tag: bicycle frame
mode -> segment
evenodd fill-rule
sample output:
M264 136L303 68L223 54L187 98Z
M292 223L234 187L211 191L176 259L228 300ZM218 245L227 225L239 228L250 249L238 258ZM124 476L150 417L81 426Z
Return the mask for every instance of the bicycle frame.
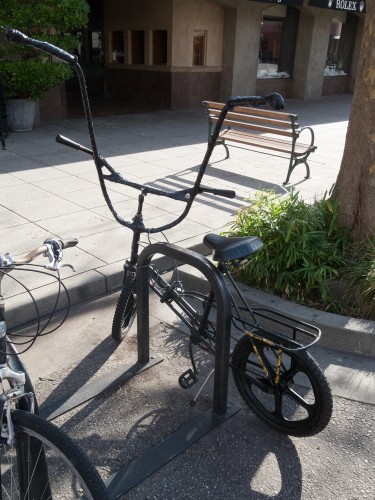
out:
M242 292L233 278L227 264L219 262L218 267L219 272L226 277L238 297L238 301L234 299L234 294L230 292L232 311L232 323L234 327L243 332L258 332L254 335L263 336L272 335L274 345L286 351L295 351L306 350L318 342L321 336L320 329L308 323L290 317L284 314L275 312L265 308L255 308L249 306ZM190 330L193 339L197 339L209 352L214 353L214 347L208 340L215 342L215 332L210 332L207 327L211 311L215 301L214 293L211 289L207 294L196 292L188 292L184 290L181 282L177 280L171 284L164 280L160 273L152 266L149 284L151 290L155 292L163 303L165 303ZM201 299L203 310L201 314L185 299L192 296L196 299ZM304 338L308 338L308 342L302 343ZM271 325L264 327L262 320L267 324Z

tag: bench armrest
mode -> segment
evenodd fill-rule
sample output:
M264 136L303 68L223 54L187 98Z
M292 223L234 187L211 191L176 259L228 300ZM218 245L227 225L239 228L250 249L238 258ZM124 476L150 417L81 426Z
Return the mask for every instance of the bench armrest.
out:
M212 132L212 128L213 122L212 124L212 119L209 108L208 103L205 101L203 101L202 104L204 107L207 115L208 121L208 141L209 143L211 138Z
M311 136L310 139L310 147L311 149L314 145L314 142L315 138L313 129L311 127L307 126L308 127L304 127L299 130L298 137L299 138L302 132L306 130L310 131Z

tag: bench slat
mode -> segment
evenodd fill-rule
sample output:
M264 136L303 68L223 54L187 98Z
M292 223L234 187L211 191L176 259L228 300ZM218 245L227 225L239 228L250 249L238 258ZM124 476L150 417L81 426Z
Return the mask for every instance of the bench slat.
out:
M251 130L254 130L265 133L269 133L279 135L290 137L293 137L293 130L291 129L286 130L269 127L260 125L241 122L236 121L232 120L224 120L224 124L230 127L234 127ZM218 120L214 117L212 120L214 122Z
M261 123L265 125L270 125L282 128L290 129L290 120L286 121L273 119L271 118L260 116L255 115L243 114L235 112L228 112L224 121L229 119L229 120L233 119L235 120L242 121L250 123ZM210 115L211 119L214 120L219 117L221 111L217 110L211 110ZM295 127L298 128L298 123L294 123Z
M262 148L266 148L290 154L292 151L292 142L290 141L264 136L260 134L255 134L243 133L232 130L226 130L219 135L220 139L231 140L234 142L238 142ZM300 143L300 144L295 145L294 152L295 154L300 155L305 154L306 150L310 150L310 145Z
M288 121L290 122L292 116L296 120L298 119L297 115L278 111L274 111L261 108L255 108L239 106L235 108L235 111L246 114L254 115L267 116L271 118L275 118L279 120ZM217 110L221 110L224 106L224 104L215 102L208 101L204 101L208 107L208 111L211 108Z

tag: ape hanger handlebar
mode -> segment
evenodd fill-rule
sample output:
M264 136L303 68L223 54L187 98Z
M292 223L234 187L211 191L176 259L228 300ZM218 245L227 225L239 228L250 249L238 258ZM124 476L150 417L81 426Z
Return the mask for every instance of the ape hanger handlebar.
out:
M92 117L84 74L76 56L47 42L34 39L17 30L9 28L4 28L7 39L12 42L33 47L62 61L69 64L76 72L80 87L82 101L85 113L87 126L91 144L91 149L60 135L55 138L57 142L88 154L92 156L95 164L102 192L106 202L115 219L121 224L137 232L157 233L175 226L186 217L195 198L198 194L205 193L231 198L235 198L235 192L231 190L210 188L200 185L217 140L224 120L228 112L237 106L251 106L255 107L268 104L276 110L284 109L284 100L280 94L274 93L264 96L246 96L232 97L228 99L219 116L197 175L192 187L177 191L167 191L131 181L125 178L118 172L99 154L96 141ZM114 208L107 190L105 181L119 183L138 190L144 195L150 194L178 200L186 203L184 210L175 220L162 226L154 228L147 228L143 222L143 218L135 217L130 221L121 217Z

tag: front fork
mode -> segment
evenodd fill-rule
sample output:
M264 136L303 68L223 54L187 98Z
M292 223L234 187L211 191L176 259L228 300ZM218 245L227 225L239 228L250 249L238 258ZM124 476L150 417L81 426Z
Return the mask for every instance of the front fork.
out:
M5 309L3 297L0 292L0 400L1 438L6 439L9 446L13 445L14 441L14 431L11 416L11 409L14 407L20 407L27 410L31 413L35 413L36 404L32 386L29 378L25 371L14 369L8 365L7 343L5 315ZM16 368L22 368L22 364L13 345L9 343L10 355L15 357L10 361L16 361ZM4 275L0 273L0 287L1 285L1 279ZM25 387L30 391L25 393ZM5 380L7 387L4 387Z
M147 193L142 189L138 197L138 204L137 211L135 215L132 220L133 222L132 226L133 232L132 242L131 247L131 252L130 259L125 261L124 266L124 278L123 282L125 283L127 272L130 271L136 272L136 268L138 260L139 252L139 244L140 236L144 228L143 217L142 213L143 209L144 200Z
M26 376L25 372L13 370L6 364L0 365L0 389L1 413L2 417L1 426L1 439L7 439L7 444L11 447L14 443L14 430L11 415L12 408L17 408L21 406L20 401L23 400L22 406L27 408L30 413L35 413L35 400L33 392L25 393ZM7 388L4 387L4 380L7 384Z

